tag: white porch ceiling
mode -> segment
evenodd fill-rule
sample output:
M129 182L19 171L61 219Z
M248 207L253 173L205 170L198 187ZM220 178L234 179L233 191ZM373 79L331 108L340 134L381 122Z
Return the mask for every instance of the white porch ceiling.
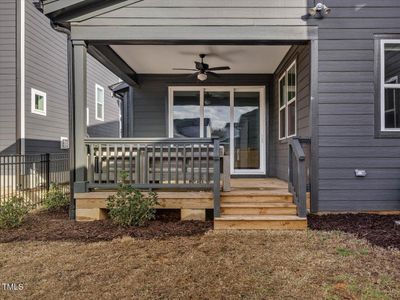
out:
M217 73L246 74L261 74L274 73L279 64L291 46L259 45L240 46L228 45L217 45L213 46L203 45L111 45L112 49L133 69L139 74L175 74L190 73L190 71L174 71L173 68L194 68L194 60L199 61L198 55L201 53L208 54L204 61L211 67L224 66L229 65L232 70Z

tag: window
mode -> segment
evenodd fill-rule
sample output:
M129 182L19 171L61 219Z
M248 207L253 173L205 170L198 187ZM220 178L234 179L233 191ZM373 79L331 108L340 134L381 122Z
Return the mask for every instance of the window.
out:
M284 73L279 80L279 139L283 139L294 136L296 135L297 125L296 98L297 94L296 79L296 61L294 61Z
M381 110L381 131L400 131L400 40L381 40L381 71L380 80L381 92L380 96Z
M46 116L47 106L47 100L46 93L40 91L32 88L31 91L31 111L32 113L41 115Z
M104 88L101 86L97 84L96 84L95 88L96 88L95 96L96 100L96 120L104 121Z

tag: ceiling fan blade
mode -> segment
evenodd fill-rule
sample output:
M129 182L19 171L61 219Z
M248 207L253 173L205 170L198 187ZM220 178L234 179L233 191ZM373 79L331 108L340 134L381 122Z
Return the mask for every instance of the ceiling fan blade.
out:
M220 76L220 75L214 72L208 71L207 70L206 74L209 75L219 78Z
M197 76L198 74L198 72L194 72L196 73L193 73L189 75L188 74L188 78L192 78Z
M209 68L209 70L214 71L230 70L230 67L228 66L220 66L222 67L217 67Z
M173 68L173 70L177 70L190 71L197 71L197 69L183 68Z

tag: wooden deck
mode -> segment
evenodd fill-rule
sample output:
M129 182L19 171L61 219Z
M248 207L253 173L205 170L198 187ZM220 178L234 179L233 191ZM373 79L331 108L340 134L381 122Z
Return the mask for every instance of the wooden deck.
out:
M288 191L287 182L274 178L233 178L231 181L231 191L221 193L221 216L213 221L215 230L232 229L304 229L308 226L306 219L297 217L296 212L296 206L293 202L293 196ZM197 191L161 191L157 191L159 198L159 202L158 209L181 209L181 218L185 220L196 219L205 220L205 209L213 209L213 196L212 192ZM80 193L75 194L76 198L77 216L77 221L86 221L106 218L106 201L107 197L115 193L115 191L96 191L98 192Z

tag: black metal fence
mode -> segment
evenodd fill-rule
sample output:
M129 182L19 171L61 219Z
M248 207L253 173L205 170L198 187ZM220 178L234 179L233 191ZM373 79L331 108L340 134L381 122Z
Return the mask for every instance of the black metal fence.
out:
M44 198L52 183L58 184L64 193L69 193L70 188L69 179L69 153L49 153L45 154L9 155L0 155L0 204L15 196L22 197L28 203L36 207L41 205Z

